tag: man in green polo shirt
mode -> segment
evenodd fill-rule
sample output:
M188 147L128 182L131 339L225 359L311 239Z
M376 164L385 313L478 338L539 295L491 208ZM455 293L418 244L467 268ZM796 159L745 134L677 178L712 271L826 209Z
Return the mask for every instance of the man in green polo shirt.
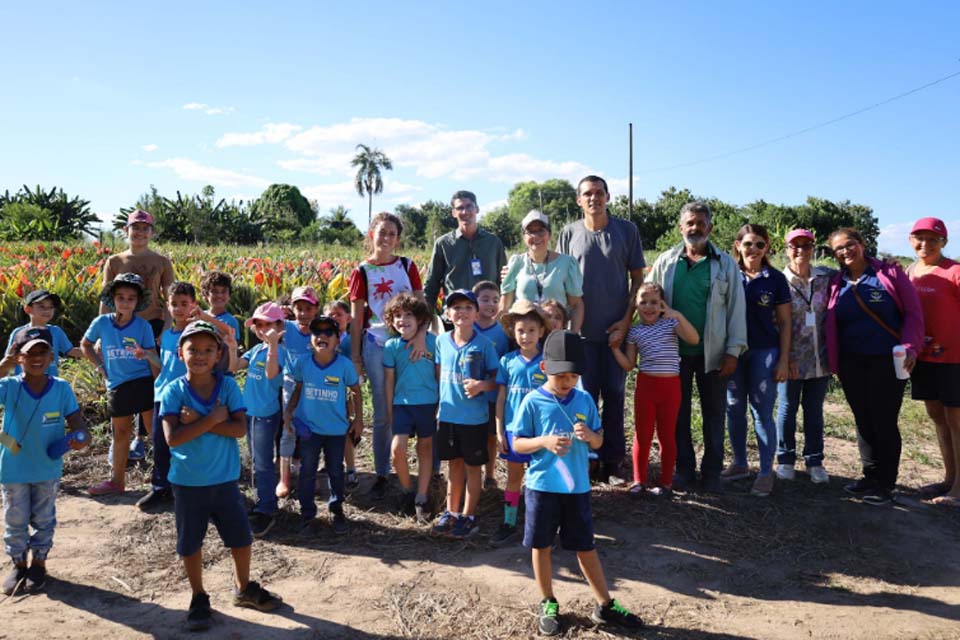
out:
M497 236L478 227L477 218L479 211L475 194L469 191L456 191L451 200L452 215L458 222L458 228L438 238L434 245L427 279L424 286L425 299L430 310L435 311L438 296L441 289L446 294L459 289L470 289L480 281L489 280L499 284L501 280L501 270L506 264L506 255L502 242Z
M660 255L652 267L650 279L664 288L667 304L684 315L697 330L702 339L696 346L680 341L681 406L676 425L677 465L673 487L681 490L690 486L695 478L696 459L690 429L692 386L695 379L700 396L704 450L700 469L703 488L711 492L722 492L720 474L723 466L725 405L727 379L736 370L738 356L747 348L746 309L745 296L737 263L708 240L712 229L710 208L704 203L692 201L681 208L679 228L684 241Z

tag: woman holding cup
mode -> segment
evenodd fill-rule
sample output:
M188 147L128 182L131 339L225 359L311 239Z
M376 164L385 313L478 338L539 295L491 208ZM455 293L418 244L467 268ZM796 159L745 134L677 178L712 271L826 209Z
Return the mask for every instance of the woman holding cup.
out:
M901 448L898 418L906 382L905 378L898 377L894 360L894 349L901 346L905 352L902 368L905 373L912 371L923 340L923 317L918 295L908 277L900 267L866 256L864 238L855 228L841 228L831 233L828 243L841 269L830 281L825 324L828 358L831 370L837 373L856 422L863 477L845 486L845 490L872 505L890 504L898 473Z

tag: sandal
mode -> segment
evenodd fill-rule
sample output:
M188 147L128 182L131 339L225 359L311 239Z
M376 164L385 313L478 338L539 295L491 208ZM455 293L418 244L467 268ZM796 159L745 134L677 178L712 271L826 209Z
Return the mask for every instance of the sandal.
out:
M952 483L942 482L937 482L922 486L917 490L922 499L932 499L943 495L950 491L952 487Z
M92 496L101 496L121 494L125 492L125 486L114 483L112 480L106 480L88 489L88 493Z
M953 496L945 495L934 497L930 502L933 504L939 506L943 506L955 508L960 508L960 498L958 498Z
M645 490L645 486L641 483L637 482L632 484L627 491L629 494L638 495L643 494Z

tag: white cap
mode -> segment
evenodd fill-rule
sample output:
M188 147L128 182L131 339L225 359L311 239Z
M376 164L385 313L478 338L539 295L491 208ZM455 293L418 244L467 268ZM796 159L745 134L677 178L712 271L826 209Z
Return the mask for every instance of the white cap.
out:
M548 216L538 210L533 209L523 219L521 222L521 228L525 230L528 226L534 222L541 222L548 230L551 228Z

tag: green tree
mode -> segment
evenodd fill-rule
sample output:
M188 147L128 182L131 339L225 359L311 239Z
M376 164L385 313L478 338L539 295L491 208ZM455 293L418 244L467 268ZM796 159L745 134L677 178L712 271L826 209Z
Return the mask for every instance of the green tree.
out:
M329 210L329 214L321 217L314 223L304 229L302 235L304 239L315 241L324 244L335 244L343 246L354 246L363 241L363 235L349 216L349 211L342 204Z
M403 242L405 246L410 247L414 246L423 247L427 245L427 234L428 216L421 208L413 206L400 204L396 207L394 212L401 220L403 224Z
M368 198L368 227L372 217L372 195L382 193L383 189L382 171L393 169L391 160L379 148L372 148L359 143L356 147L358 152L351 162L351 166L358 167L354 182L355 189L362 198L365 194Z
M540 183L533 181L523 182L515 184L508 194L508 205L509 215L517 226L526 214L533 209L540 210L550 218L551 225L555 232L562 228L566 223L577 219L581 213L576 201L576 190L569 181L561 179L550 179Z
M55 228L57 236L52 239L78 238L85 233L91 235L95 234L95 225L100 222L98 216L89 210L89 202L76 196L70 197L60 188L55 187L47 191L37 185L33 191L24 184L19 192L12 195L7 190L0 198L0 215L9 204L20 203L35 206L50 213L25 233L38 233L49 234ZM20 239L42 239L23 235Z
M507 205L502 205L484 213L479 223L481 227L499 237L504 246L509 249L520 244L521 238L521 232L518 221L514 220Z
M315 221L317 213L296 186L284 184L272 184L250 206L251 217L254 222L262 226L264 238L268 240L285 242L295 239L303 228Z
M425 239L427 244L431 245L442 235L457 228L457 221L452 215L452 211L449 203L431 200L420 205L420 210L426 217L427 221L425 233Z
M56 216L52 212L33 203L23 202L13 202L5 205L0 212L0 240L8 241L31 240L51 241L63 239L64 235L61 230Z

